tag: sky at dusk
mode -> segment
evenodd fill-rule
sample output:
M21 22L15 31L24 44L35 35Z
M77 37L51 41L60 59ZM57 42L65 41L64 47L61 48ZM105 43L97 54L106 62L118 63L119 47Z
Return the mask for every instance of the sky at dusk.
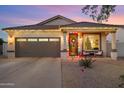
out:
M7 34L1 30L2 28L14 26L26 25L30 25L33 24L38 23L45 20L49 18L57 15L61 15L71 19L79 22L80 21L88 21L93 22L93 20L87 16L83 14L81 10L83 6L81 5L45 5L37 6L39 5L30 6L32 5L24 6L16 6L10 5L6 6L4 5L0 5L0 38L4 38L2 39L7 40ZM112 14L107 23L112 24L119 24L124 25L124 6L117 6L116 9L116 11Z

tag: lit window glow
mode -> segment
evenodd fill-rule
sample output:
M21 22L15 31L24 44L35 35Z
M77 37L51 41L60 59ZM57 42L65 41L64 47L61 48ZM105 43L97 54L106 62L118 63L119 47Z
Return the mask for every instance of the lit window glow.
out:
M59 39L49 39L49 41L53 41L54 42L59 41Z
M100 35L98 34L85 34L84 37L84 42L83 40L84 44L83 42L84 48L84 50L99 50L100 48Z
M31 38L27 40L30 42L36 42L38 40L36 39Z
M38 42L45 42L49 40L47 38L43 38L38 40L40 41Z
M20 42L25 42L27 40L25 39L18 39L15 41Z

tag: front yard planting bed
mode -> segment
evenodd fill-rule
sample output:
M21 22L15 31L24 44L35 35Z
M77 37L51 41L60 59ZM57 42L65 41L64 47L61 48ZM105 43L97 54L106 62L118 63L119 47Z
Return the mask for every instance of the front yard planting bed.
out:
M109 59L105 58L98 58L94 59L97 60L92 64L92 68L88 68L84 69L84 68L79 66L78 62L74 62L70 60L68 61L69 60L65 61L62 61L62 75L63 87L76 88L116 88L120 87L118 86L121 82L119 78L119 77L121 77L119 76L124 74L124 60L114 61L108 58Z

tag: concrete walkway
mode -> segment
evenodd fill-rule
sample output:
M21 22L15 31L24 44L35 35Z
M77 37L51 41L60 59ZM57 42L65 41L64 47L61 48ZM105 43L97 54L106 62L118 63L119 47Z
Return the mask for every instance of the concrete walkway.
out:
M61 62L59 58L19 58L15 59L0 59L0 87L17 87L24 88L22 87L31 88L53 88L51 87L57 88L62 87L61 81Z

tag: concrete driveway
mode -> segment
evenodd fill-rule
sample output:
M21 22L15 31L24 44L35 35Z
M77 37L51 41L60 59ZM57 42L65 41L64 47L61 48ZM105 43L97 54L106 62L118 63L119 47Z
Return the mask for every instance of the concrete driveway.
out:
M0 87L17 87L24 88L22 87L31 88L51 88L58 87L56 88L62 87L61 81L61 62L59 58L18 58L14 59L0 59Z

